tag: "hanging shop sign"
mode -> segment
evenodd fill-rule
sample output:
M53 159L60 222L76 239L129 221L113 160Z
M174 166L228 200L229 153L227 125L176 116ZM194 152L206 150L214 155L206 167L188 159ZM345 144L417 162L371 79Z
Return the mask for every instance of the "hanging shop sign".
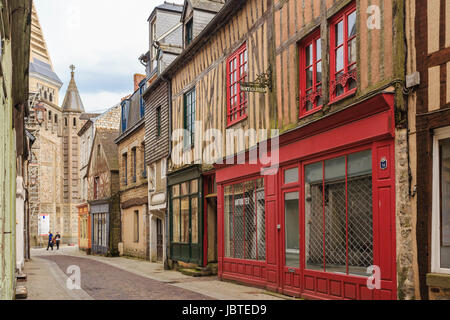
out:
M264 73L257 75L257 79L253 82L240 82L240 86L242 92L247 92L267 93L268 88L271 92L273 87L272 82L272 69L270 66L266 73Z

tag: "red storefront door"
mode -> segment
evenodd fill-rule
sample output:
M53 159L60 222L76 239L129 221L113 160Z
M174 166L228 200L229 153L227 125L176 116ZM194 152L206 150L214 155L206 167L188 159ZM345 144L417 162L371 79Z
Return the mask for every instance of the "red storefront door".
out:
M301 266L301 236L302 232L300 223L301 219L301 191L300 184L301 178L299 164L287 167L281 170L281 193L280 191L281 198L279 202L281 208L278 210L281 214L279 218L281 222L279 236L280 250L281 284L283 293L295 296L299 296L301 291L301 281L302 277Z

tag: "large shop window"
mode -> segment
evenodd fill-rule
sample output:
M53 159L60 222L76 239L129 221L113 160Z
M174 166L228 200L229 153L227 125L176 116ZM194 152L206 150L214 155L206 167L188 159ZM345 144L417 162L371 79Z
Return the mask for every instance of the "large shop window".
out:
M199 180L197 179L189 182L185 182L181 184L172 187L172 220L172 242L177 243L192 243L196 244L199 243L198 227L199 211Z
M266 256L265 239L265 204L264 179L259 179L231 185L225 187L224 196L225 202L224 215L225 253L226 258L232 258L250 260L265 261Z
M248 53L246 43L234 53L227 59L227 104L228 108L227 117L227 124L230 126L246 118L247 117L248 99L248 93L241 91L240 81L244 82L247 81L248 69Z
M300 71L300 88L301 92L300 107L300 117L303 117L320 109L323 105L322 92L322 50L320 32L315 32L313 35L306 39L300 47L301 70Z
M331 38L331 50L330 61L331 71L330 75L331 81L330 89L331 97L331 101L337 100L355 92L357 87L357 44L356 5L354 3L331 21L330 40Z
M446 129L436 130L435 135L433 181L433 198L432 247L432 272L450 274L450 128L444 128Z
M306 269L353 275L366 276L367 267L373 265L373 222L372 199L372 152L369 150L315 163L305 166L305 253Z

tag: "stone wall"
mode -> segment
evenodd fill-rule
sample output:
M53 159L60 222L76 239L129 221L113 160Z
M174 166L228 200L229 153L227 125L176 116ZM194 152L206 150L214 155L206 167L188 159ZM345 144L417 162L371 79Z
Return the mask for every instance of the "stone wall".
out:
M395 153L396 165L396 222L397 266L398 300L410 300L416 298L417 252L415 242L415 229L416 213L411 204L414 200L410 194L410 180L409 170L410 164L408 154L409 150L408 139L408 129L398 129L396 132Z

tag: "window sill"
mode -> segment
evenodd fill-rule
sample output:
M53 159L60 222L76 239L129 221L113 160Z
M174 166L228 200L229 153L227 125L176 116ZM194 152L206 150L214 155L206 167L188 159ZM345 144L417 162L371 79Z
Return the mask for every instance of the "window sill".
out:
M342 101L343 100L350 97L355 95L357 91L357 88L355 88L350 91L332 99L329 101L328 105L332 105Z
M248 119L248 115L245 115L245 116L239 119L235 120L234 121L227 124L226 128L228 129L242 122L243 122Z
M426 278L427 286L431 287L450 288L450 274L430 273L426 275Z
M317 107L317 108L310 111L306 112L299 116L299 120L300 120L307 117L320 111L323 109L323 105L319 107Z

